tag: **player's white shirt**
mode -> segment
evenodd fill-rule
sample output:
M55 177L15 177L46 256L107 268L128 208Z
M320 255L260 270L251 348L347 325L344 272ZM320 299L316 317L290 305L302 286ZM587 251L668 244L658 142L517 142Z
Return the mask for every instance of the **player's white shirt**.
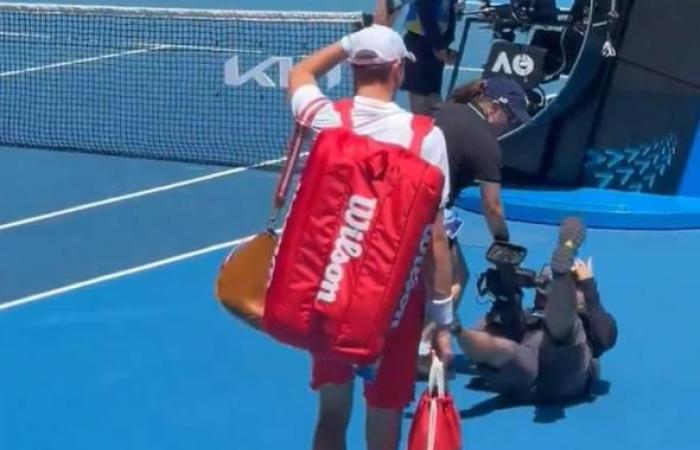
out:
M413 115L396 104L360 96L355 96L352 112L352 120L354 131L358 134L368 136L379 141L400 146L404 148L409 148L413 134L411 123ZM296 90L291 99L292 109L295 117L303 118L310 111L320 107L312 122L312 128L317 130L340 126L341 120L332 103L315 84L309 84L301 87ZM449 197L450 182L448 161L445 138L440 128L434 127L432 131L426 136L422 144L421 153L422 158L440 169L444 176L444 183L442 195L441 207L445 206Z

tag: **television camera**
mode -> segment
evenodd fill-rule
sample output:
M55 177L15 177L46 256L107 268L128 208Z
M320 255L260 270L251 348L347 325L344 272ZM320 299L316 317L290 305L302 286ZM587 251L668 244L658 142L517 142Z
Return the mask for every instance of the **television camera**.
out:
M535 271L521 266L527 254L527 249L522 246L506 242L497 241L492 244L486 253L486 260L494 266L479 275L477 282L477 290L481 297L490 297L494 300L492 307L486 317L486 325L492 330L510 339L520 340L528 325L528 318L522 309L523 290L531 288L545 288L549 280Z

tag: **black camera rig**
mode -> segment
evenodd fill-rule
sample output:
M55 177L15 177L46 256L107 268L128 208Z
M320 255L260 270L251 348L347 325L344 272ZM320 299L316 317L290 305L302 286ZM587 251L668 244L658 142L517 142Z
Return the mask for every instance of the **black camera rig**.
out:
M486 260L494 266L479 275L477 283L477 289L480 296L493 298L493 305L486 317L486 324L492 330L510 339L520 340L526 329L527 321L522 306L523 290L530 288L545 288L548 282L547 278L530 269L521 266L528 252L525 247L510 243L497 241L492 244L486 253Z
M543 287L547 280L538 275L536 271L520 267L527 255L527 249L522 246L506 242L495 241L486 252L486 260L495 266L488 269L478 277L478 294L482 296L488 295L496 301L510 301L516 296L522 296L522 289Z

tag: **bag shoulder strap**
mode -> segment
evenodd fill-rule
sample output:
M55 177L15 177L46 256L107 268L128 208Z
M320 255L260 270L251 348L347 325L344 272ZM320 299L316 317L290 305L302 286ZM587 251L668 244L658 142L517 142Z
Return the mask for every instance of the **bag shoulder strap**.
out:
M341 127L345 129L352 130L353 126L352 119L352 111L354 104L353 98L345 98L337 101L333 103L334 108L339 115L340 115Z
M299 114L295 119L297 123L305 127L309 128L313 128L313 122L316 116L320 111L323 108L331 102L327 98L323 97L320 97L315 99L308 104L301 110Z
M328 104L328 98L322 97L313 101L304 108L300 115L296 118L292 136L288 143L286 159L280 173L273 203L273 209L269 221L269 228L273 229L278 221L280 212L286 201L293 172L300 156L302 145L307 136L311 134L313 122L319 111Z
M425 138L432 130L434 126L434 122L432 118L428 116L418 115L413 115L411 122L412 138L408 150L420 157L422 145ZM341 127L349 130L353 130L352 113L354 102L352 98L345 98L337 101L333 103L334 108L340 116Z
M409 147L409 151L420 157L422 145L425 138L432 130L434 126L434 122L433 119L427 116L419 115L413 115L411 126L413 133L412 139Z

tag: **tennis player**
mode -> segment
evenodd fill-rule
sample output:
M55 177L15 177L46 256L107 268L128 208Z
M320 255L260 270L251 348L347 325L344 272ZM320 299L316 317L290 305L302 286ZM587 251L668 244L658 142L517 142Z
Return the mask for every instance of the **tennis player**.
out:
M394 103L393 99L403 80L405 61L414 58L399 35L387 26L375 25L347 36L303 59L290 72L288 86L293 112L298 119L308 121L311 111L318 111L310 122L315 130L340 126L340 118L330 100L321 91L316 82L318 78L343 61L350 60L356 91L351 115L354 131L380 141L408 148L412 137L412 115ZM452 320L451 276L452 272L449 243L444 226L443 209L449 198L449 172L444 135L438 128L434 128L423 141L421 154L424 159L441 169L445 178L441 207L434 224L432 251L428 251L424 274L433 294L427 305L410 302L406 307L400 323L389 335L374 382L365 382L364 393L367 405L366 436L368 450L398 449L402 411L413 399L417 353L424 313L442 327L436 338L437 349L443 358L450 358L448 325ZM314 450L342 450L346 448L346 433L352 408L354 373L352 367L326 361L314 360L311 387L319 392L320 407L313 445Z

